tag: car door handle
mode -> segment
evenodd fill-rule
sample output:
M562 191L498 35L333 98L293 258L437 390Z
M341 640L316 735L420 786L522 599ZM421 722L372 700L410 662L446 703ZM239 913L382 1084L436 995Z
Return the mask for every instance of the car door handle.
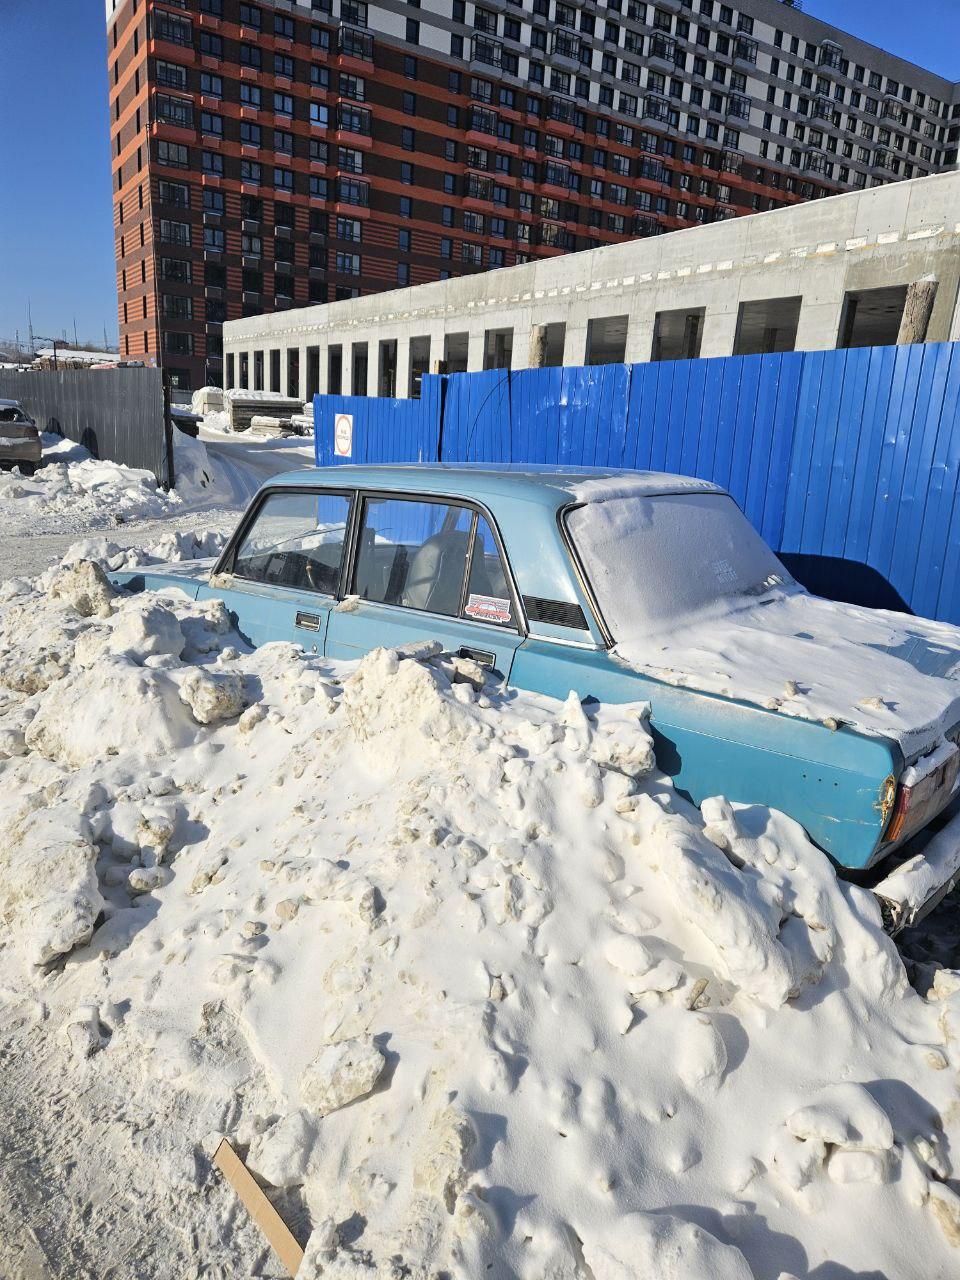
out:
M298 611L296 615L296 627L319 633L321 623L318 615Z
M484 668L493 668L496 660L494 653L465 646L462 646L458 651L458 656L462 658L471 660L475 662L480 666Z

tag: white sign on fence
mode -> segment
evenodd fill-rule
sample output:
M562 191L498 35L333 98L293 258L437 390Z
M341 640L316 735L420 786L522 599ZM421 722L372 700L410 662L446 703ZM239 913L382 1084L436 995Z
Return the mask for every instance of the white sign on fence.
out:
M334 451L336 456L348 458L352 456L353 418L351 414L340 413L335 416L334 433Z

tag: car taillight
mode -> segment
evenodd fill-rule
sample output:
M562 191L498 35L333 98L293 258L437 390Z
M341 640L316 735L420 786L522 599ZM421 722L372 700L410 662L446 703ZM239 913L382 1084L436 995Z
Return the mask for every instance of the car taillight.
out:
M896 799L890 821L883 838L888 843L900 839L903 835L915 833L940 812L955 786L960 766L960 753L955 751L944 763L911 785L900 785L897 790Z

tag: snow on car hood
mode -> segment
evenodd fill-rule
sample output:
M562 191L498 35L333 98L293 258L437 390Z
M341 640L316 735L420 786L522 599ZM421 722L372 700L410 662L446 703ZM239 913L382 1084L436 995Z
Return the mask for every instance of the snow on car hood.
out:
M733 697L805 719L843 723L869 735L895 739L907 759L930 750L960 719L960 628L944 623L829 601L795 588L720 614L701 614L662 634L619 634L613 651L632 667L668 682Z

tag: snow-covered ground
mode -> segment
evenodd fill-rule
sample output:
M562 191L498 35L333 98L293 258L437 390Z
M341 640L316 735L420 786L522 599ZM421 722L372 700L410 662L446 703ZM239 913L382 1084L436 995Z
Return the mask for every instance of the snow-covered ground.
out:
M58 559L80 535L101 530L113 541L123 546L146 546L171 533L187 534L212 527L228 534L259 485L276 473L313 464L312 443L301 438L277 439L223 433L203 427L199 441L178 432L174 433L176 486L169 494L161 491L151 473L94 458L81 446L54 436L44 436L44 465L29 479L14 472L0 472L0 580L18 574L36 574Z
M960 1135L960 974L918 964L914 987L867 891L838 883L829 864L793 823L764 809L685 804L656 770L642 706L588 707L480 685L478 670L433 652L375 652L356 665L330 665L281 643L246 652L219 603L114 592L88 559L0 590L0 1056L0 1275L282 1275L209 1161L222 1134L237 1145L307 1249L300 1278L457 1277L494 1280L755 1280L954 1277L960 1267L960 1197L953 1167Z

